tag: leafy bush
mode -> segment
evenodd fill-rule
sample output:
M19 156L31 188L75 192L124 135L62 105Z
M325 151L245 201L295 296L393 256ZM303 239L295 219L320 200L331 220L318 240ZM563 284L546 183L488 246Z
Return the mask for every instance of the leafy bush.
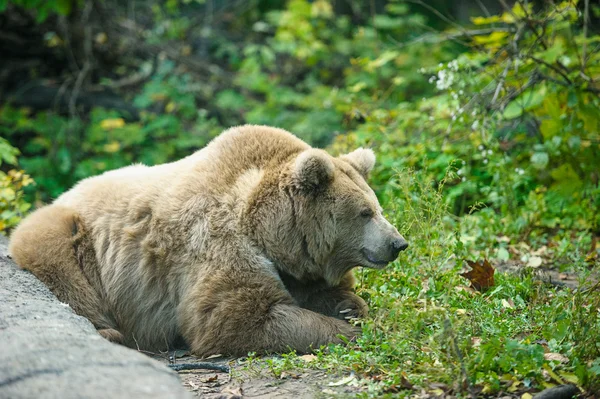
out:
M24 195L23 188L33 184L33 181L23 170L11 169L7 172L0 171L0 233L4 234L19 223L22 218L32 205L25 200ZM4 163L13 166L17 164L17 158L19 151L10 145L8 141L0 137L0 167Z

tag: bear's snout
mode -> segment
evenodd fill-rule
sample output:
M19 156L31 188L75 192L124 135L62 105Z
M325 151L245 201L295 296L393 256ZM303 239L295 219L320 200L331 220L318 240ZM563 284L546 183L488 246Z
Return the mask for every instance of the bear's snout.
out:
M408 248L408 242L402 237L398 237L400 238L393 239L391 243L391 248L392 258L395 259L399 256L399 252L403 251Z

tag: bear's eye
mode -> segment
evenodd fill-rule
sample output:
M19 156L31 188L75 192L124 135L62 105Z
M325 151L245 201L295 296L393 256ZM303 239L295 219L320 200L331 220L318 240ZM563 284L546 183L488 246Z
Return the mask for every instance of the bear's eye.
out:
M374 213L372 209L370 208L365 208L360 212L360 216L366 218L370 218L374 216Z

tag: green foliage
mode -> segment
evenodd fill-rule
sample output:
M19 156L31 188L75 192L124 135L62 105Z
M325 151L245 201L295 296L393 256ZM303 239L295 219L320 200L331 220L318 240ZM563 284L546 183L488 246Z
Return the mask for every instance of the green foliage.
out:
M18 6L35 13L37 23L44 22L50 15L55 14L66 16L70 14L72 8L78 4L80 0L0 0L0 12L3 12L9 4L12 4Z
M22 218L30 208L31 204L25 200L23 188L33 184L33 180L21 170L11 169L6 173L0 170L0 234L4 234L19 223ZM18 149L12 147L6 139L0 137L0 167L3 163L15 166L17 163Z
M200 148L221 131L221 127L203 110L197 110L190 102L190 97L181 89L189 84L189 79L165 76L160 72L135 99L133 103L160 107L164 113L142 112L140 122L127 122L115 111L109 111L99 108L94 109L87 120L63 117L51 112L41 112L32 117L26 109L15 109L9 106L0 107L0 132L16 141L27 136L26 144L22 147L27 156L21 158L21 164L27 171L35 176L43 201L55 198L81 179L136 162L152 165L183 157Z

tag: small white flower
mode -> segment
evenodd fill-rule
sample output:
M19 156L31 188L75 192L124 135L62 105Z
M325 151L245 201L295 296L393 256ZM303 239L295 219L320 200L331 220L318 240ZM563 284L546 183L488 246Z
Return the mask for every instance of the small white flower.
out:
M472 124L471 126L472 130L476 130L479 126L479 120L475 120Z
M484 159L483 162L485 164L489 163L488 162L488 159Z
M462 177L461 181L464 182L466 181L466 177Z
M478 147L478 150L481 151L484 149L484 146L480 144Z
M488 149L487 152L488 155L492 155L493 153L494 152L490 149Z

